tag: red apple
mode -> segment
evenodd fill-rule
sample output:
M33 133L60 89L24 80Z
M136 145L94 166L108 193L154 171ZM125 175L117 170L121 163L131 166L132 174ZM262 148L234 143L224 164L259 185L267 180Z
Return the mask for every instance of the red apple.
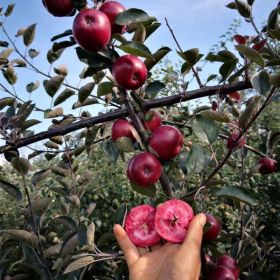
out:
M212 215L208 214L206 214L207 221L210 225L210 228L204 233L203 240L207 241L211 241L215 240L218 236L220 232L221 228L221 227L220 223L218 219Z
M138 57L131 55L125 55L120 57L114 62L112 73L118 85L123 88L129 90L134 90L142 86L145 82L147 78L147 69L145 65Z
M48 12L57 17L61 17L68 16L72 15L75 10L75 8L72 0L42 0L43 4L48 11Z
M97 10L91 9L85 9L81 11L76 17L73 23L73 34L76 41L81 47L87 51L92 52L100 51L101 49L105 48L110 40L111 36L111 27L110 22L107 16L102 12Z
M128 120L124 119L119 119L117 120L116 120L112 127L111 133L111 137L113 141L115 141L119 138L123 137L127 137L134 141L135 139L133 135L132 130L134 129L132 125L130 124Z
M180 131L176 128L172 126L167 125L163 125L159 127L158 127L153 133L149 141L149 146L153 149L151 150L155 151L160 158L167 160L171 159L175 157L180 153L183 143L184 140L182 135Z
M144 117L143 124L145 128L153 132L156 128L157 128L162 125L161 115L158 111L154 110L150 110L147 112L145 112Z
M237 280L237 279L231 270L223 266L218 266L212 269L207 273L206 280Z
M227 145L228 149L233 149L234 145L235 142L239 135L239 132L233 132L229 137L227 140ZM239 140L237 148L243 147L245 144L245 138L243 137Z
M240 270L238 267L238 265L236 259L235 259L230 256L226 255L221 255L217 260L217 264L218 266L222 266L227 268L231 270L235 277L235 279L237 279L239 278Z
M184 201L176 199L172 199L165 202L157 206L157 210L155 218L155 226L156 230L161 237L170 242L177 243L181 243L184 241L188 227L190 223L194 216L193 209L189 204Z
M262 51L262 49L265 45L267 41L268 40L264 39L260 41L252 46L252 48L259 52L261 49Z
M126 29L126 26L123 26L115 24L114 22L117 15L127 9L123 6L123 5L116 1L110 1L103 4L102 5L99 10L107 15L108 18L111 24L112 34L115 33L124 33Z
M161 175L161 164L157 158L152 154L148 152L145 152L138 154L132 158L128 164L126 174L127 172L128 179L139 186L143 187L147 187L151 186L156 182L158 181Z
M128 214L126 218L124 227L126 232L130 239L136 246L145 247L152 246L156 244L160 241L161 237L160 236L155 229L155 217L156 209L149 205L139 205L139 206L132 208Z
M259 172L262 174L270 174L276 171L277 167L277 162L274 160L270 158L266 157L262 158L261 158L258 163L259 167Z

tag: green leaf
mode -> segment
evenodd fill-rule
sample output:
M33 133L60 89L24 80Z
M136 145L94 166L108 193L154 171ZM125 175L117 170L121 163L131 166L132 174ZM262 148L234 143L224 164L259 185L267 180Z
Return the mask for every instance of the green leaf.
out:
M179 165L183 172L190 174L191 173L198 173L204 170L206 167L211 161L211 160L210 156L206 155L205 151L201 145L197 144L193 144L191 148L190 152L181 154L181 157L179 161Z
M145 98L154 99L161 90L165 88L165 84L159 81L154 81L150 83L146 86L145 93Z
M171 51L171 49L167 47L162 47L153 54L151 58L146 59L144 62L146 66L148 71L149 71L164 57Z
M36 57L40 54L40 52L34 49L29 49L28 54L30 57L32 59Z
M58 39L69 36L73 34L72 31L72 29L69 29L67 30L62 33L51 38L51 42L52 42Z
M144 11L139 9L132 8L122 12L117 15L114 22L119 25L128 25L134 23L139 23L149 21L151 17L145 12Z
M41 121L34 119L30 119L25 121L24 121L21 126L22 131L23 130L27 130L26 129L38 124L42 122Z
M251 79L252 86L253 86L255 90L256 90L262 95L266 96L270 90L271 89L270 78L269 74L265 71L263 71L256 73Z
M3 75L7 81L10 85L14 85L17 81L17 75L15 71L13 66L9 65L6 70L2 69L2 71Z
M7 17L10 16L12 13L14 9L15 5L16 4L9 4L4 14L6 18Z
M1 180L0 178L0 188L1 188L11 196L17 200L20 201L22 199L22 195L20 189L12 184L4 180Z
M43 83L45 89L47 93L50 97L53 97L60 88L62 85L65 77L61 75L57 75L48 80L44 80Z
M145 26L146 32L146 39L154 33L161 25L161 23L157 22L153 22L150 24Z
M57 223L62 224L68 229L76 231L74 230L76 230L76 226L77 226L74 220L68 216L60 216L56 218Z
M255 206L258 204L254 197L246 190L239 187L235 187L229 186L228 187L224 187L214 192L214 195L220 197L225 197L233 199Z
M79 89L78 96L79 102L82 103L87 99L93 90L95 86L95 83L93 82L91 82L83 86Z
M78 237L79 245L82 246L83 246L87 244L87 229L86 225L82 224L81 223L78 227Z
M69 98L74 95L75 95L75 91L68 88L67 88L63 90L57 97L54 102L54 106L56 106L62 103Z
M53 118L58 117L63 115L63 108L59 107L57 108L56 108L53 110L46 110L44 113L44 118Z
M238 59L232 59L227 61L220 67L219 72L221 75L223 79L224 82L236 68L237 62L238 64Z
M94 258L91 256L84 256L86 257L78 258L80 259L74 261L69 264L68 264L63 273L64 274L66 274L75 271L91 264L95 262Z
M244 17L245 18L249 19L251 16L251 7L246 3L242 0L235 0L235 3L238 11L240 15Z
M238 45L234 47L242 54L247 57L253 62L254 62L259 65L259 66L263 68L265 66L265 62L261 55L255 50L247 46L243 45Z
M115 164L117 160L120 153L115 142L111 140L109 140L107 141L102 143L102 146L103 150L110 159L111 159Z
M119 150L119 151L124 152L134 152L135 149L134 148L132 140L128 137L121 137L119 138L115 141L117 146Z
M0 53L0 58L7 59L11 54L11 53L15 50L11 48L7 48L5 49L1 52Z
M13 229L9 229L1 231L11 236L12 238L16 240L24 243L28 245L33 248L38 248L39 244L39 241L37 237L34 233L29 232L25 230Z
M87 98L83 103L79 102L79 101L73 104L72 109L76 109L81 107L95 104L99 104L99 103L98 99L94 98Z
M23 158L14 157L11 161L12 165L17 171L23 175L27 174L30 168L30 163L27 159Z
M210 119L214 121L225 123L230 123L231 120L229 114L225 112L213 111L208 110L201 113L199 114L206 118Z
M97 96L103 96L109 94L110 94L114 91L112 89L114 86L115 85L111 82L102 82L104 83L100 83L98 86L97 92Z
M9 43L5 41L0 41L0 46L3 47L8 47L9 45Z
M193 48L188 50L183 53L179 52L177 52L180 56L181 57L192 66L194 66L200 59L203 55L200 54L198 48Z
M29 26L25 31L23 35L23 41L25 45L26 47L27 45L27 47L31 45L33 41L35 36L36 24L33 24Z
M10 97L3 97L5 98L1 98L0 101L0 110L1 110L7 106L12 106L14 104L15 100L14 98Z
M270 79L271 84L276 87L280 87L280 76L278 73L277 75L273 75Z
M211 120L203 116L199 115L193 120L192 125L192 129L193 131L200 140L208 144L211 144L218 138L219 134L219 130L214 121Z
M126 203L122 203L120 207L116 210L114 222L115 224L119 224L123 226L124 226L125 221L127 213L127 205Z
M26 85L26 90L29 94L30 93L34 91L39 88L40 84L41 83L37 80L34 84L34 82L32 82Z
M145 41L146 37L146 30L144 25L140 23L137 28L132 39L132 41L142 43Z
M60 58L64 50L65 49L62 49L58 51L55 52L51 49L50 49L47 54L47 59L50 64L51 64Z
M41 170L35 173L32 177L31 181L32 185L36 185L44 179L50 176L51 172L51 170L47 169L43 169L45 170Z
M63 259L70 255L75 249L78 244L78 238L77 233L73 233L68 239L63 242L61 249L61 256Z
M122 50L126 53L146 58L152 58L152 55L150 51L144 44L137 42L126 42L128 43L124 43L121 45L117 47Z
M154 185L147 187L139 186L136 184L132 182L130 182L131 186L134 191L143 195L151 197L155 197L156 193L156 187Z
M261 96L255 96L251 98L246 102L246 108L242 113L240 116L238 121L239 125L240 128L245 129L252 118L256 113L259 109L261 102Z
M230 9L237 9L235 2L231 2L225 6L228 7Z

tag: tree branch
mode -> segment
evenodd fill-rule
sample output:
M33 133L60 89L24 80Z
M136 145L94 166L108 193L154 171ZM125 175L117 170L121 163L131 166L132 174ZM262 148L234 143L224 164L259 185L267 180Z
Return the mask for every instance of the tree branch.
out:
M82 120L72 124L62 127L52 129L48 131L42 132L29 137L18 140L16 143L8 143L8 145L0 147L0 154L11 148L18 148L47 139L52 137L66 134L83 128L90 127L97 124L103 123L114 120L120 118L128 116L128 113L126 109L118 109L118 110L94 117L88 119ZM149 101L145 101L143 105L145 109L158 108L156 107L170 106L182 102L196 99L208 96L215 95L218 91L219 94L226 95L231 92L241 90L252 88L251 82L239 82L237 83L218 86L204 87L204 88L187 92L154 100Z

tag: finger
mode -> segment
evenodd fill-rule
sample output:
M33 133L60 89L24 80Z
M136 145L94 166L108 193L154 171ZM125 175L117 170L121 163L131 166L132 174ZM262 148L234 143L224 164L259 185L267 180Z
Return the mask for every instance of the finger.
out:
M162 244L160 243L157 244L151 247L150 248L152 252L157 250L161 248L162 246Z
M181 247L183 251L188 251L191 247L196 253L200 254L200 250L202 241L203 233L203 228L206 222L206 218L205 214L201 213L201 214L196 215L191 222L188 228L187 234L185 239Z
M139 251L140 256L143 256L147 254L148 252L149 254L149 249L144 247L137 247L138 249L138 253Z
M113 230L120 247L122 250L125 256L126 260L128 266L130 266L137 261L140 257L137 247L133 244L123 228L123 227L119 226L121 225L115 224Z

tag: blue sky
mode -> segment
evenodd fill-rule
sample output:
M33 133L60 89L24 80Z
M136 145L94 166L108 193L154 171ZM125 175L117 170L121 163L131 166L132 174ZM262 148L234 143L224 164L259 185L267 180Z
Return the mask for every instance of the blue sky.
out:
M224 6L231 0L177 0L173 1L161 0L152 1L146 0L125 0L120 2L128 8L136 7L144 10L153 16L157 17L159 21L163 23L159 30L148 39L146 43L152 52L163 46L168 46L174 50L176 47L167 28L164 23L164 17L167 17L183 49L185 50L196 47L200 49L201 53L206 54L211 46L219 41L219 36L225 33L233 20L241 18L236 11L228 9ZM36 38L31 48L39 49L41 53L39 57L35 58L34 62L38 68L47 73L50 67L46 61L45 55L52 45L50 41L51 37L64 31L71 28L72 24L74 18L55 18L46 11L43 6L41 0L13 0L15 1L1 0L0 5L5 7L11 2L16 4L13 15L5 22L5 26L10 35L14 36L19 28L28 26L33 23L37 23ZM63 64L68 65L69 71L69 75L67 79L69 83L76 86L79 82L77 76L84 66L78 61L73 48L65 51L61 59L56 62L55 66ZM254 7L254 14L258 27L267 19L270 10L277 5L278 0L256 0ZM33 81L39 80L42 82L44 78L34 72L30 72L23 69L18 71L19 80L15 87L19 95L24 99L28 99L28 94L25 90L25 85ZM33 93L33 97L38 106L48 108L50 100L42 90L44 89L40 88ZM239 33L250 35L255 33L249 24L242 20L242 26ZM89 110L94 114L103 109L103 107L95 106ZM167 57L175 62L179 59L174 52ZM36 131L46 128L46 125L38 125ZM22 46L22 38L17 38L18 46ZM4 34L0 33L0 40L5 40ZM70 114L69 108L66 112ZM37 115L38 118L42 116Z

